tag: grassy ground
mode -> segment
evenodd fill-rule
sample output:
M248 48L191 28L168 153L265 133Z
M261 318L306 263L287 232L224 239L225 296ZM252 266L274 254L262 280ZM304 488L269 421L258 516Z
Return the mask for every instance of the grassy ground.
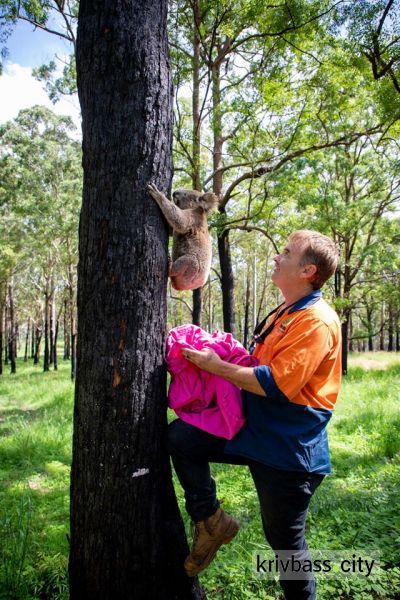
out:
M379 558L381 567L367 577L365 571L358 576L319 576L319 600L400 598L400 519L398 505L400 492L400 355L375 353L351 356L350 371L344 383L338 407L329 429L333 471L314 496L307 525L309 546L323 559L330 559L332 566L345 558ZM68 505L73 386L69 379L69 364L61 364L58 372L42 373L41 369L20 361L16 375L4 374L0 379L0 598L22 600L35 598L64 599L68 597L66 574L68 546ZM278 585L254 572L256 554L273 558L264 543L255 491L246 467L215 466L214 473L225 508L240 519L242 528L234 542L220 551L217 558L200 578L209 598L232 600L281 598ZM182 504L182 493L177 485L178 498Z

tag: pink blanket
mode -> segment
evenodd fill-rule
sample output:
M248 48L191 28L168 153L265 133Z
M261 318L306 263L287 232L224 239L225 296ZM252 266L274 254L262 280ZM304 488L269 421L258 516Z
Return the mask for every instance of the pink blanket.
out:
M220 377L201 370L182 356L181 348L190 348L198 350L211 347L224 361L249 367L258 366L258 360L247 352L245 348L228 333L216 331L211 334L194 325L182 325L171 330L167 337L166 360L168 369L171 374L171 382L168 395L169 405L182 420L214 435L225 438L230 439L238 432L245 422L242 405L241 390L231 383Z

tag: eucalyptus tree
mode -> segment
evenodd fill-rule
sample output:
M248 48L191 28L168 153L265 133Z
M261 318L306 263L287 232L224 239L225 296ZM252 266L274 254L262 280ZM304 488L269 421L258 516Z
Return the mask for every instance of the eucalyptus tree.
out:
M332 149L329 154L315 154L302 164L303 176L299 175L297 189L299 209L312 208L309 223L315 228L328 233L337 241L341 249L341 261L335 277L335 286L336 306L341 315L343 342L343 372L347 373L347 356L351 313L358 301L358 290L365 294L368 284L385 277L382 271L386 261L382 258L395 239L395 232L390 220L384 218L393 214L400 199L400 178L399 163L395 156L392 142L378 145L379 137L363 138L346 147Z
M388 116L394 116L399 117L400 109L400 12L400 4L398 0L365 0L361 2L347 3L340 7L338 22L353 46L358 49L360 60L360 69L368 65L374 79L379 85L377 92Z
M50 362L54 364L56 319L54 318L56 295L58 291L63 249L71 238L77 236L78 215L81 185L80 151L78 143L71 138L75 128L68 117L58 117L44 107L37 106L20 112L17 118L1 127L0 134L3 148L1 162L4 178L3 194L4 202L13 218L17 237L12 229L5 234L5 240L18 237L18 256L14 266L19 270L27 269L30 273L41 272L40 278L32 277L32 285L37 287L44 300L44 335L45 343L44 370L49 370ZM75 265L77 260L75 243Z
M151 180L161 189L170 191L172 175L172 84L167 53L167 0L134 0L128 3L116 3L109 0L81 0L77 40L77 80L83 120L83 199L79 230L78 317L79 326L71 483L70 599L150 598L167 599L194 598L203 596L197 581L187 578L182 565L188 549L173 487L168 454L165 447L166 413L166 373L163 355L166 327L167 242L168 230L157 205L149 198L146 187Z
M266 198L267 186L255 182L259 179L265 179L298 157L319 149L348 143L364 134L355 124L349 129L340 131L328 122L321 132L320 116L335 102L325 94L326 81L321 77L318 83L316 74L321 70L327 79L327 64L332 57L325 48L336 43L329 30L335 3L295 2L264 6L258 3L177 2L176 35L171 43L175 58L178 82L185 83L195 68L199 71L197 88L193 82L193 97L200 109L195 120L202 131L199 173L202 187L210 186L220 197L220 217L217 221L218 244L225 330L233 331L235 327L234 284L229 236L232 207L251 195ZM178 98L178 112L176 142L176 163L183 176L192 174L195 163L190 149L195 137L185 121L185 104ZM245 211L246 217L240 226L245 226L257 213ZM379 126L377 117L369 131L375 131ZM198 46L197 55L193 50L194 39Z

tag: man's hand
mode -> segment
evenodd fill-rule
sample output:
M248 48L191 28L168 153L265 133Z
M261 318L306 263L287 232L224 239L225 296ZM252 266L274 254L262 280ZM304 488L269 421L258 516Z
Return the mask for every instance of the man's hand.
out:
M211 349L207 348L200 351L190 349L186 348L182 348L182 353L185 358L194 364L201 369L211 373L216 373L223 362L221 358Z
M194 350L186 348L182 348L182 353L185 358L201 369L210 373L220 376L242 389L266 397L266 393L259 383L252 367L245 367L227 362L223 360L211 349L207 348L201 351Z

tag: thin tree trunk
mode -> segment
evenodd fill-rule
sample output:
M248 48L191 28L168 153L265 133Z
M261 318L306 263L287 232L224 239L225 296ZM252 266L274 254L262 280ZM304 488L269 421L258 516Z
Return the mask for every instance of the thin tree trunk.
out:
M349 351L352 352L354 351L353 336L353 314L354 313L350 312L349 319Z
M28 360L29 345L30 333L30 317L28 318L27 327L25 341L25 345L24 362L27 362Z
M68 320L68 301L66 297L64 300L64 316L63 320L64 340L64 352L63 359L65 360L69 360L70 358L70 334Z
M368 326L368 351L372 352L374 351L373 332L373 328L372 315L373 311L372 307L366 306L367 328Z
M8 287L9 295L10 320L9 339L9 353L11 368L11 374L16 374L16 342L15 319L14 308L13 287L13 283L11 282Z
M244 316L243 333L243 344L245 348L247 348L248 336L249 322L250 288L250 272L247 268L246 282L245 287L246 285L245 298Z
M224 331L232 333L235 337L236 333L236 329L234 305L234 280L230 248L229 231L225 230L218 238L218 246L220 262L221 276L222 301Z
M18 358L18 354L20 347L20 341L19 328L19 324L20 323L16 322L14 332L15 330L14 342L14 346L15 358Z
M257 262L256 253L254 250L253 259L253 330L254 330L257 324Z
M380 342L379 346L381 352L385 350L385 343L384 326L385 322L384 309L384 304L382 301L381 308L381 312L380 319L381 323L380 336Z
M193 5L193 59L192 63L193 71L192 115L192 124L193 128L192 135L192 159L193 163L192 170L192 185L194 190L201 191L200 170L200 154L201 132L200 109L200 50L201 42L199 34L199 30L201 19L199 0L194 0ZM202 288L193 290L192 297L193 304L192 319L192 323L201 327L202 321L203 291Z
M193 303L192 318L192 322L194 325L201 326L202 322L202 307L203 301L202 292L202 288L198 288L193 291Z
M56 320L54 336L53 360L53 364L54 370L58 370L58 364L57 347L57 343L59 328L59 316Z
M0 375L4 374L3 373L3 338L4 326L3 322L4 312L4 305L0 303Z
M4 360L4 365L8 365L9 342L8 321L8 305L7 300L6 300L4 308ZM8 283L6 289L8 290Z
M263 280L263 285L259 301L256 318L255 327L258 323L261 319L261 311L264 305L266 293L268 277L268 256L266 257L265 270Z
M55 327L55 299L54 280L54 276L52 275L50 283L50 290L49 313L49 342L50 348L49 365L52 365L54 362L54 349Z
M208 281L208 294L209 292L208 299L208 331L211 333L213 330L213 312L212 295L211 276Z
M167 255L167 229L158 209L146 192L146 184L152 180L160 189L169 190L172 176L171 156L172 138L172 92L167 53L167 0L132 0L128 4L105 0L80 0L77 42L77 75L83 122L83 156L84 180L80 230L78 280L78 344L71 489L70 600L127 600L131 599L184 600L204 596L197 581L187 578L182 567L188 549L172 483L169 460L165 445L166 415L166 371L163 359L166 321Z
M49 287L47 282L46 287L45 297L44 318L44 355L43 370L44 372L49 371L50 365L50 356L49 333L49 308L50 306Z
M347 375L348 369L348 340L349 334L348 336L349 330L349 312L345 311L343 315L342 326L342 371L343 375Z
M224 140L222 133L222 118L220 88L220 72L221 64L217 59L212 66L212 83L213 117L212 123L213 135L213 192L220 198L222 197L223 177L223 157L222 153ZM226 230L218 236L218 246L221 274L221 285L224 327L225 331L236 335L234 300L234 279L230 249L229 230ZM225 209L221 207L220 212L225 215Z
M71 380L75 380L76 370L76 350L77 340L76 327L75 310L74 279L74 275L72 265L69 265L68 274L69 307L70 334L71 346Z
M32 319L31 338L31 358L34 359L35 355L35 325L36 325L34 321Z
M38 326L40 325L36 324L35 331L35 347L34 364L39 364L40 360L40 350L42 334L42 329Z
M388 308L388 344L387 349L390 353L394 351L394 309L393 304L394 303L390 302Z

